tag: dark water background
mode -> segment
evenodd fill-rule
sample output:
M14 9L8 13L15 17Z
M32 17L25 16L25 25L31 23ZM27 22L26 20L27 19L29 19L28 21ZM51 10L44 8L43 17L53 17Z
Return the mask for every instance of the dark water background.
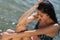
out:
M38 0L0 0L0 29L4 31L9 28L14 29L15 29L16 25L17 22L20 16L26 11L34 5L37 1ZM60 23L60 0L48 0L54 5L56 13L59 23ZM35 28L32 26L36 25L33 23L31 24L30 24L28 28L31 29ZM60 40L60 37L58 36L57 35L55 39L54 37L54 40Z

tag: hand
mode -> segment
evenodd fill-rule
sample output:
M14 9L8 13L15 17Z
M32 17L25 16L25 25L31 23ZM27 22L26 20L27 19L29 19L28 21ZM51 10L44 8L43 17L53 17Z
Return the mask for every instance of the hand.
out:
M39 3L43 2L45 0L38 0Z
M19 32L17 33L23 32L27 30L28 30L26 26L27 25L21 24L23 25L18 25L16 28L15 32Z
M7 29L5 33L4 31L2 34L2 36L11 35L15 33L15 31L10 29ZM8 37L7 37L8 39L10 38ZM5 38L5 37L4 36L4 38Z
M6 32L10 33L14 33L15 31L11 29L7 29Z

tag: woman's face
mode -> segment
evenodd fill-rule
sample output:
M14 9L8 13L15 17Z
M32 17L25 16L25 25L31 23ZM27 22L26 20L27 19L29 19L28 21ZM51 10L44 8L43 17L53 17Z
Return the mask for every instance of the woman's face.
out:
M43 11L38 11L38 13L39 19L44 21L48 19L49 17L47 14L42 12Z

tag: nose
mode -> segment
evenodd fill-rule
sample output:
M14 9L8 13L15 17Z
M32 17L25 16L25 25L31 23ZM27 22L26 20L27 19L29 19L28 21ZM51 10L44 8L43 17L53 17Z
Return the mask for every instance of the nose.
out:
M38 17L40 18L38 18L40 21L41 17L40 14Z

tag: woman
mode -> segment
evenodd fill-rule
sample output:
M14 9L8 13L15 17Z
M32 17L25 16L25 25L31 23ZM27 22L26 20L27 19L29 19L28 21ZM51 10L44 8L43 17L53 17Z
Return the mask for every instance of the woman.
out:
M23 39L24 37L31 37L32 36L33 37L33 40L36 40L40 38L41 40L53 40L53 39L56 35L58 31L58 22L57 22L56 15L55 15L55 12L53 6L50 3L43 2L39 4L38 8L37 9L38 9L38 12L36 14L34 14L29 17L28 17L28 19L26 20L26 23L30 23L31 21L36 20L38 21L38 23L35 28L36 30L35 30L34 31L32 30L32 31L25 31L24 33L20 33L19 35L16 35L16 36L19 36L19 37L22 36ZM37 37L36 35L38 35ZM38 37L40 37L38 38ZM37 38L35 39L35 38Z
M53 7L51 3L47 2L49 3L40 3L39 8L38 6L38 10L42 11L37 13L39 13L41 17L40 22L39 20L36 26L35 29L44 29L44 28L49 26L52 25L56 24L57 23L58 24L55 12ZM52 36L56 36L52 33L53 34L50 38L50 36L46 36L45 34L37 36L40 37L41 40L52 40L53 39ZM45 17L44 15L45 13ZM41 12L42 12L42 13L41 14ZM49 17L49 18L48 19L48 17ZM49 21L49 19L50 19L50 20ZM57 28L57 30L58 30L58 29Z
M38 8L37 9L38 9L38 12L36 14L32 15L30 17L29 16L26 22L28 23L34 20L38 20L38 23L35 28L36 30L32 30L32 31L25 31L26 32L20 33L19 35L15 35L20 37L22 36L22 39L23 37L32 37L33 38L33 40L39 40L39 38L40 38L41 40L53 40L53 39L56 35L58 31L58 28L59 28L58 26L59 26L56 18L56 15L53 6L50 3L45 3L45 2L43 2L39 4ZM36 35L38 35L37 37ZM38 38L38 37L40 37ZM20 35L20 36L19 35Z
M41 29L45 30L43 29L50 27L54 29L53 26L56 26L57 27L55 31L53 30L52 30L49 32L47 33L50 35L48 35L44 33L43 34L44 31L42 33L42 34L37 37L38 36L33 37L34 40L38 40L38 38L39 36L41 40L53 40L54 36L55 37L58 30L58 23L55 12L53 6L49 3L42 3L44 2L40 3L38 9L37 7L38 11L37 14L36 14L30 17L32 18L28 19L30 20L26 22L31 22L29 21L38 19L38 22L35 28L36 29ZM48 29L46 31L50 31ZM41 30L41 31L42 31L42 30Z

